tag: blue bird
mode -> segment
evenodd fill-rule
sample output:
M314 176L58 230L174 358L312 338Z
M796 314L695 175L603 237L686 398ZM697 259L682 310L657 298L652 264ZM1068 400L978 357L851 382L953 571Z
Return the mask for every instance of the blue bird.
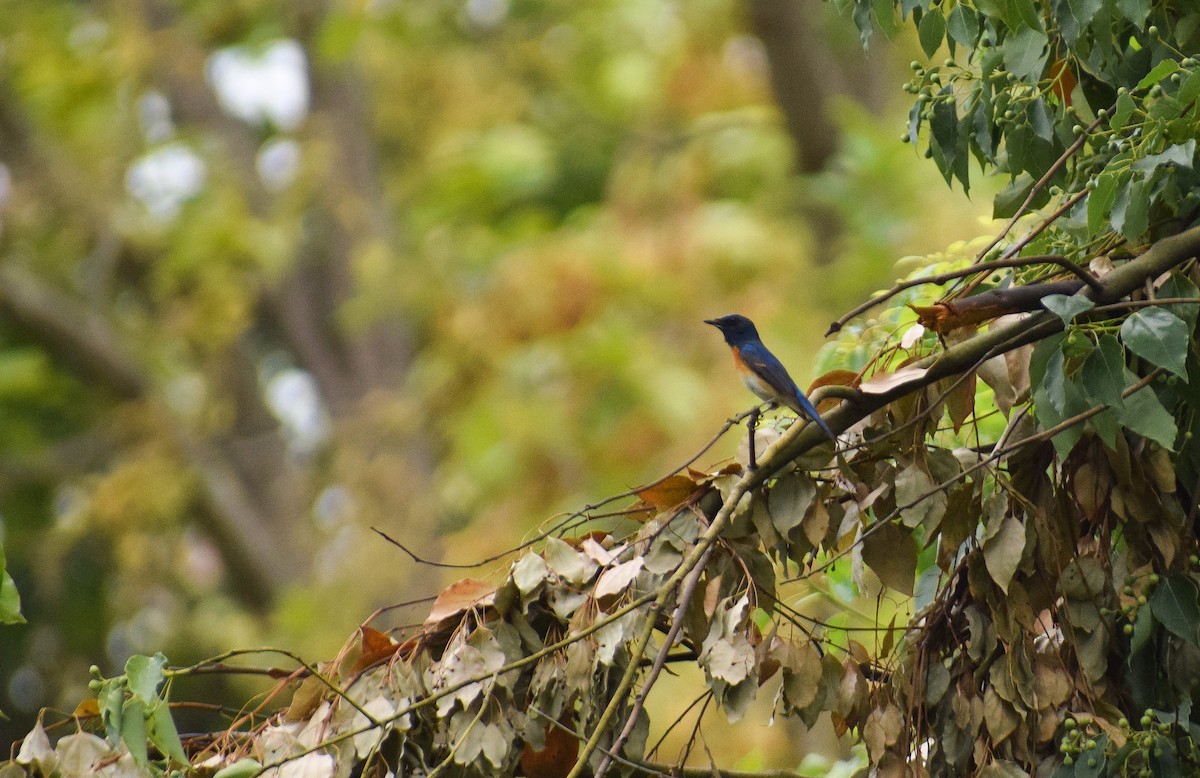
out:
M812 404L799 389L784 367L762 342L755 326L751 320L739 314L731 314L704 321L720 330L731 349L735 365L741 375L744 384L750 391L762 400L787 407L795 412L812 420L836 444L838 439L820 416Z

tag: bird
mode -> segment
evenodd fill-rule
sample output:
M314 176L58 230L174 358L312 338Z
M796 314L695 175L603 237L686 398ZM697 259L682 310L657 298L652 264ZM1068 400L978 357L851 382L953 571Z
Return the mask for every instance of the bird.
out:
M795 412L812 420L836 445L837 437L821 417L813 405L801 391L782 364L762 342L756 327L750 319L739 314L729 314L718 318L703 320L720 330L731 350L735 366L741 375L744 384L750 391L762 400L789 408Z

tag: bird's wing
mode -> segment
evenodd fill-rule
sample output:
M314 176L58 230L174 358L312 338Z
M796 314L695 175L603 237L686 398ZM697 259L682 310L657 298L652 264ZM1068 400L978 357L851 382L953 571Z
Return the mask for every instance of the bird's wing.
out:
M836 443L836 437L812 404L798 387L780 362L766 347L759 344L751 344L739 349L741 358L747 367L763 378L780 395L776 399L796 412L806 416L819 426L826 435Z
M747 369L763 379L777 396L773 398L799 412L803 407L797 407L797 398L801 396L798 388L784 367L772 353L760 344L748 344L739 348L739 354Z

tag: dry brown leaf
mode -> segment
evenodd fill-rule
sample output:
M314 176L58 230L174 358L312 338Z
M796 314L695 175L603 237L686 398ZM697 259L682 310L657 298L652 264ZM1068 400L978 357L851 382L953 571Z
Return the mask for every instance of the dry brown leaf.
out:
M594 590L594 596L599 601L620 594L633 582L644 566L644 560L640 557L636 557L628 561L607 569L602 573L596 583Z
M864 394L873 395L885 394L903 385L921 380L928 372L928 368L906 367L891 373L874 376L861 384L859 388Z
M546 731L544 749L534 751L528 743L524 746L520 759L520 765L525 778L566 778L578 757L578 740L574 735L558 726L549 726ZM569 725L569 716L564 712L562 724Z
M100 715L98 700L94 698L88 698L81 701L71 715L77 719L82 719L95 717Z
M636 491L637 496L645 503L659 512L666 511L679 506L686 502L698 490L698 484L687 475L678 474Z
M436 629L448 620L458 617L471 608L491 606L494 602L496 590L490 583L477 579L466 578L453 583L438 595L424 624L427 629Z
M954 431L958 433L967 419L975 412L975 396L977 380L977 375L973 371L966 380L958 381L956 386L948 393L945 399L947 409Z
M352 674L357 673L391 656L399 650L401 645L386 634L368 626L364 626L360 628L361 640L361 652L352 669Z

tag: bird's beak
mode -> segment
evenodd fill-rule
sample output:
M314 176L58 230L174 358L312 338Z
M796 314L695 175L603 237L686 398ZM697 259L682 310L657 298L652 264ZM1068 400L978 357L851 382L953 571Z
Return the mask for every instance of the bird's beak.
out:
M718 320L714 319L709 319L707 320L703 320L705 324L706 323L719 328Z

